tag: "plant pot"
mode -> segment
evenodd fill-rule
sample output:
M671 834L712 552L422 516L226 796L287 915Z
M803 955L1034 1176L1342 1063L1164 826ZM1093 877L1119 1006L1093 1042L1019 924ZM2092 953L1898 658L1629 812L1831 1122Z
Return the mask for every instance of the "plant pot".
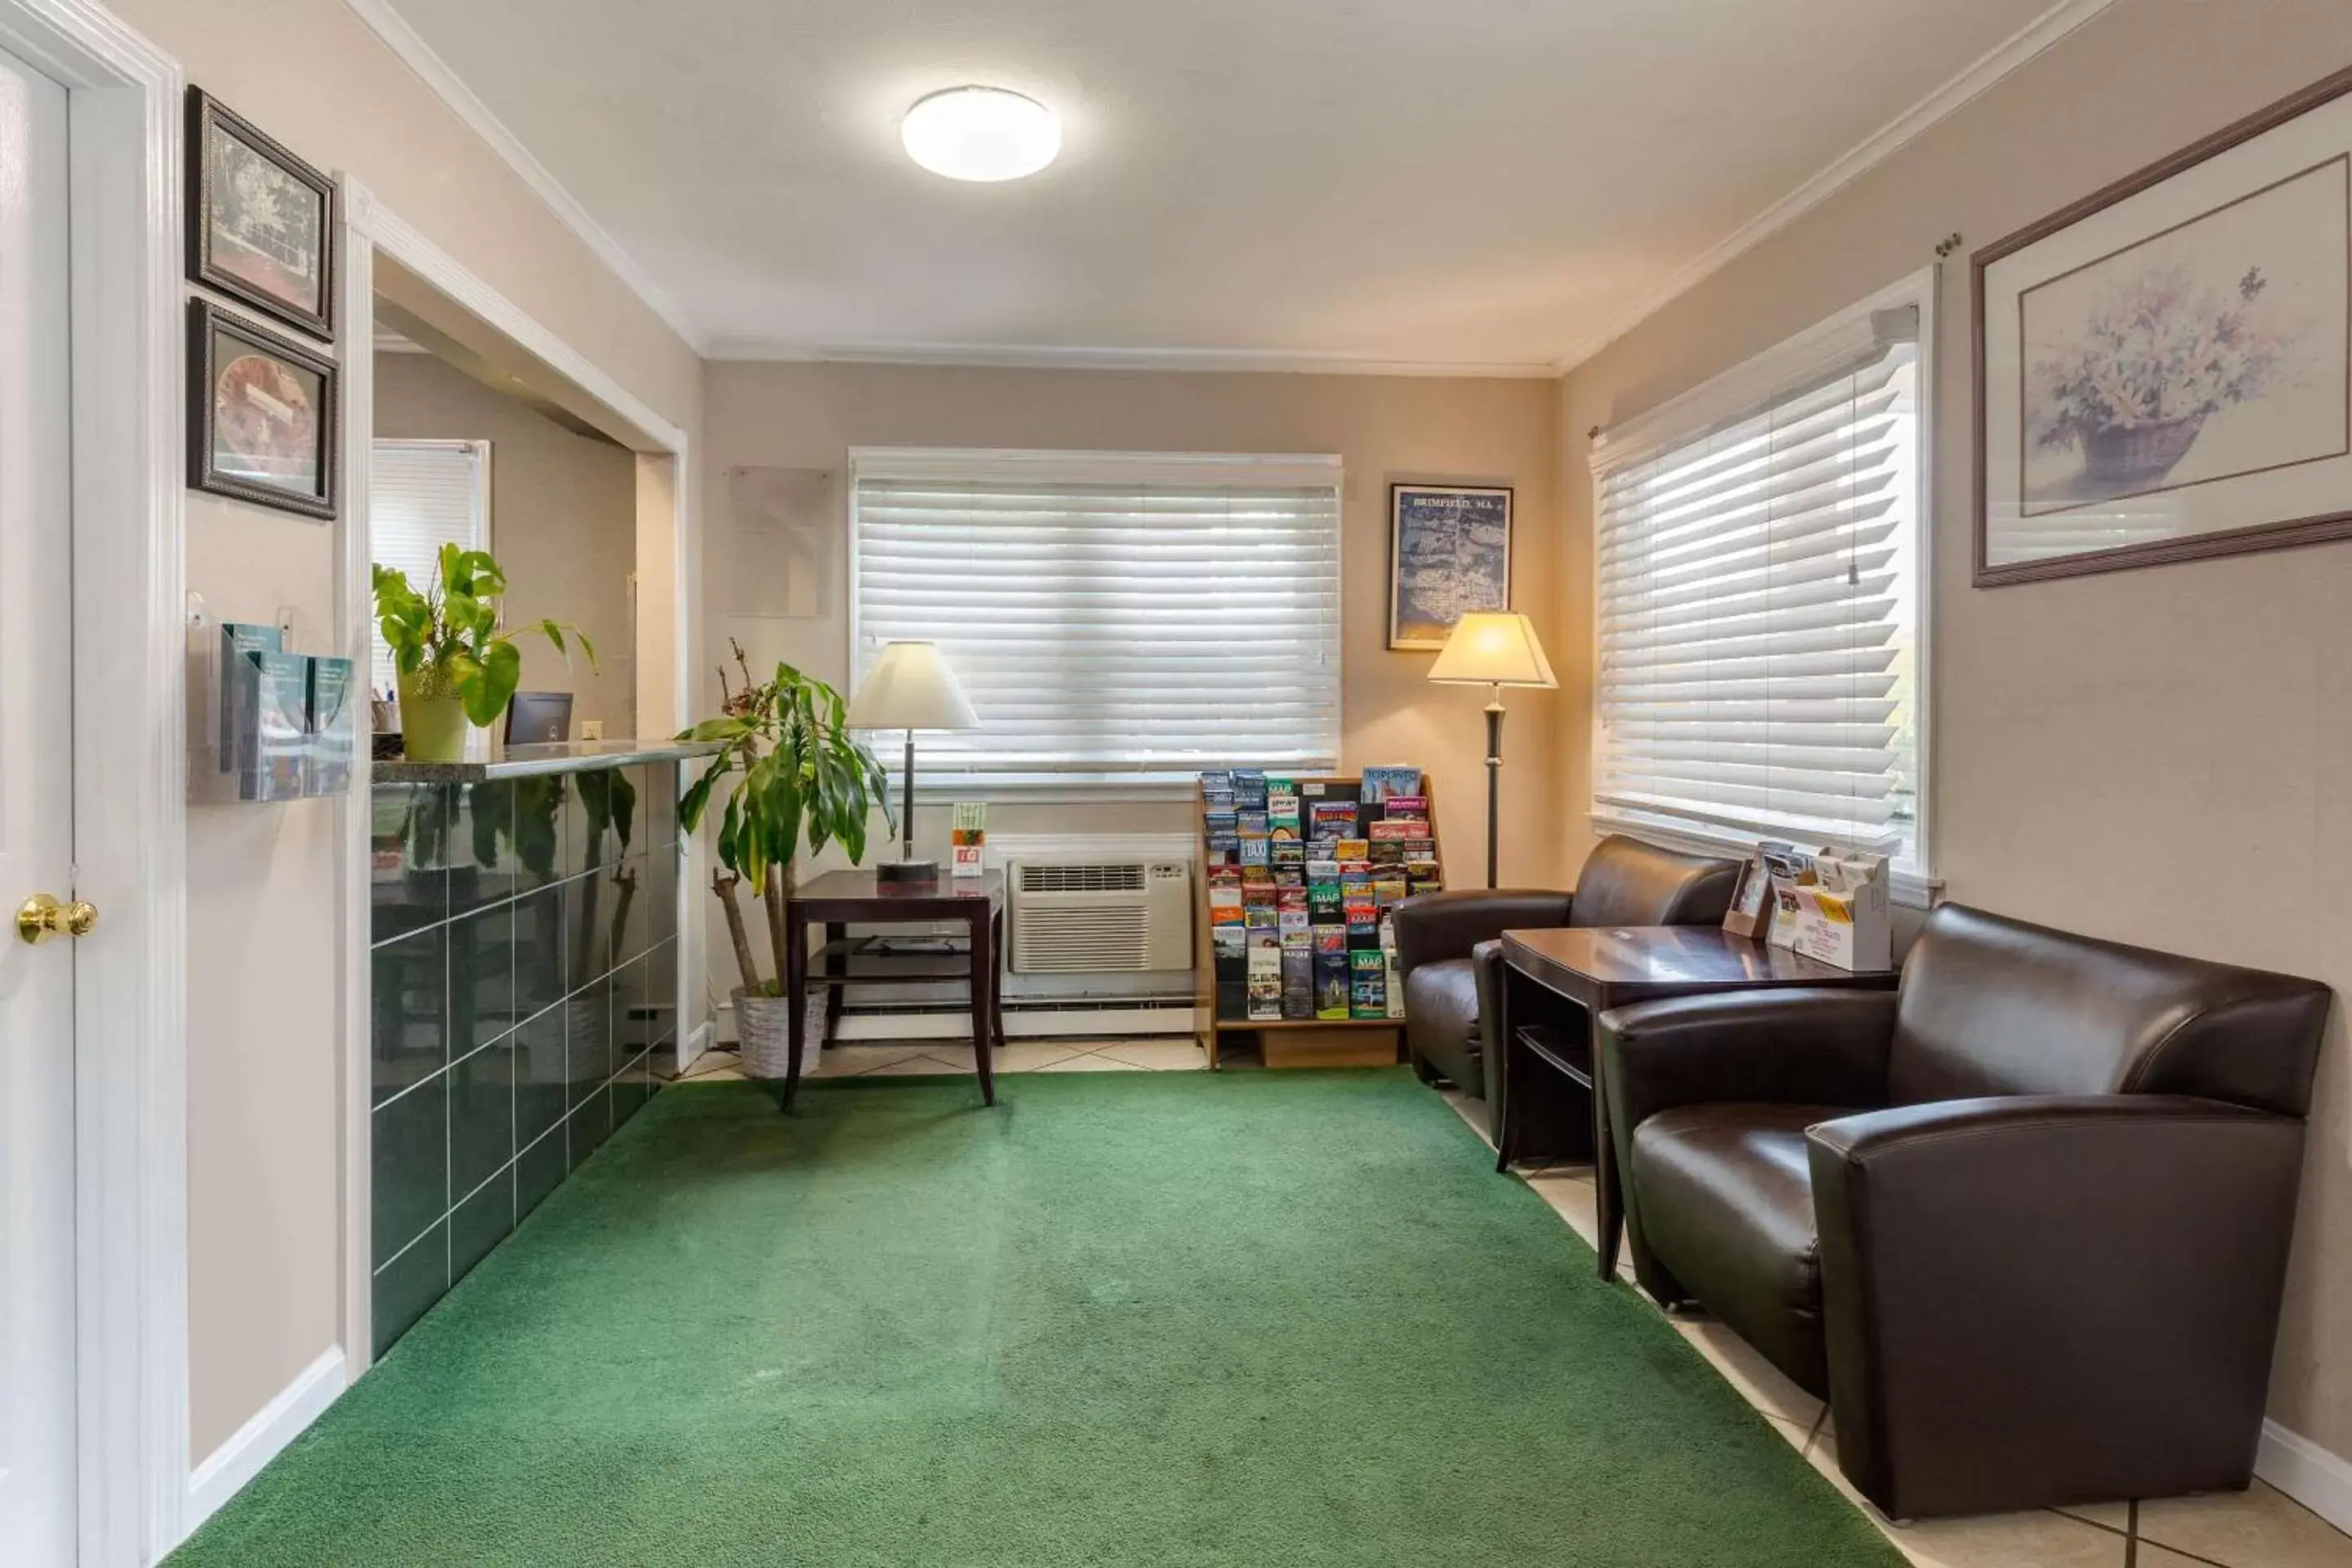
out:
M399 682L404 757L414 762L453 763L463 759L469 729L461 697L455 693L427 695L409 677L403 676Z
M2087 475L2104 489L2135 490L2158 486L2188 453L2200 432L2207 416L2201 413L2180 418L2128 426L2109 426L2092 430L2083 439Z
M781 1080L789 1076L790 1002L787 997L750 992L739 985L731 994L743 1074L751 1079ZM821 1027L804 1030L802 1072L804 1077L815 1068L822 1053ZM821 1007L821 997L811 997Z

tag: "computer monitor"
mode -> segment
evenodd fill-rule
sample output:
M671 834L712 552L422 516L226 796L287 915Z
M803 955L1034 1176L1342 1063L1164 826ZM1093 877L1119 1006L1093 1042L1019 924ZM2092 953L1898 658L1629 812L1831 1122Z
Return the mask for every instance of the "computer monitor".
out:
M509 745L562 742L569 740L573 695L562 692L516 692L508 710L504 741Z

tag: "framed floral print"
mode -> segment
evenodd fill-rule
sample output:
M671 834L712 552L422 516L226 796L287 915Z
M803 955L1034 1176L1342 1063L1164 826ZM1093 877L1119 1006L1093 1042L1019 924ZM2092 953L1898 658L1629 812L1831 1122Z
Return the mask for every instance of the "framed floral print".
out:
M300 344L226 312L201 299L190 300L188 461L192 487L305 516L330 521L339 515L338 366Z
M1978 253L1972 269L1976 315L1976 564L1979 587L2352 537L2352 71L2342 72Z
M188 278L328 342L334 341L336 187L331 179L198 88L187 93Z

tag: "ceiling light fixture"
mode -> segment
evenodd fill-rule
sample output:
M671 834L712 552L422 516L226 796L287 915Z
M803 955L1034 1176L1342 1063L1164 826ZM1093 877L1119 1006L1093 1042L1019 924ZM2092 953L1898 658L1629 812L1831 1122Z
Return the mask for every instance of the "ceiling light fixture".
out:
M1055 113L1036 100L1006 89L971 85L933 93L914 103L902 123L902 142L908 155L921 167L949 178L971 182L1003 182L1034 174L1053 162L1061 147L1061 127Z

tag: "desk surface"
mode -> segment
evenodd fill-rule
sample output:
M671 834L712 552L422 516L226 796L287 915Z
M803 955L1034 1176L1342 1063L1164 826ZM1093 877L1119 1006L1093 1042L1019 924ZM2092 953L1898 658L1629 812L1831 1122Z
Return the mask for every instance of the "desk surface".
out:
M1549 969L1569 973L1604 986L1673 986L1678 990L1808 984L1851 985L1876 977L1890 984L1896 971L1849 971L1711 926L1603 927L1508 931L1503 936L1506 959L1535 973Z
M969 900L1003 901L1005 878L1001 870L991 869L979 876L961 878L944 877L926 881L883 881L870 869L845 869L822 873L793 889L790 896L793 902L821 904L931 905L960 905ZM887 919L887 913L866 918Z

